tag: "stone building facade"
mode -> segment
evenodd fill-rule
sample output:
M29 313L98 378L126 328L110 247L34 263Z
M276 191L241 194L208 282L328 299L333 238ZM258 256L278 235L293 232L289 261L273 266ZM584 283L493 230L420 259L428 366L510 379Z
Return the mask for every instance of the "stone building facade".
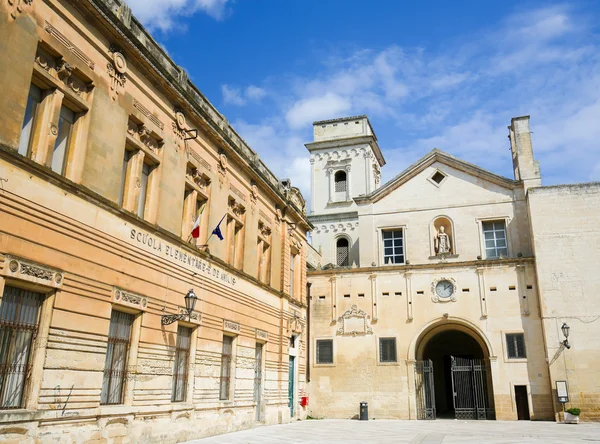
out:
M176 442L252 426L257 423L275 424L306 415L300 401L305 393L307 233L311 228L300 191L277 178L135 19L122 0L8 0L0 4L0 246L0 442ZM198 299L192 313L186 311L186 297L193 299L191 289ZM190 236L196 221L199 225L199 238ZM224 239L210 233L218 226Z
M348 418L357 416L360 402L368 401L370 418L434 419L442 417L464 419L556 419L563 408L556 400L555 381L567 379L572 395L570 406L581 406L583 419L600 419L596 372L599 349L594 340L600 332L600 316L591 259L600 249L596 239L600 218L598 185L555 187L541 187L540 168L533 155L528 116L511 119L509 135L515 179L501 177L436 149L380 187L379 168L385 164L374 131L365 116L314 122L315 141L306 145L311 155L313 198L317 189L330 189L330 193L314 201L309 218L314 224L313 247L324 252L320 269L307 273L311 287L310 314L310 416ZM561 328L563 321L572 324L572 348L564 349ZM585 244L585 254L576 253Z

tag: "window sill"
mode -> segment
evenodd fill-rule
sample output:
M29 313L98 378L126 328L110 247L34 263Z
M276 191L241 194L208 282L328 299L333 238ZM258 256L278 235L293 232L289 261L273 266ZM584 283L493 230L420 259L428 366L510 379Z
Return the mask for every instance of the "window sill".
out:
M510 363L527 363L527 358L507 358L509 357L505 358L505 362Z
M377 364L379 366L398 366L401 364L398 361L394 362L382 362L378 361Z
M314 364L313 367L315 368L319 368L334 367L337 365L333 363L330 364Z
M439 255L429 256L428 260L432 260L451 259L455 259L459 257L459 255L457 254L448 254L444 255Z
M352 200L346 200L342 201L331 201L327 203L327 207L335 207L351 205L351 204L355 202Z

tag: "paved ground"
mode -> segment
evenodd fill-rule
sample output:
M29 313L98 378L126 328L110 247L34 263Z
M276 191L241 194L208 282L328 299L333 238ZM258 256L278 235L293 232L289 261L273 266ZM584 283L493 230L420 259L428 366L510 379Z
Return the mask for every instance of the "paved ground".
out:
M192 441L187 444L249 444L258 443L263 444L282 443L286 444L305 443L347 444L356 443L366 444L385 443L430 444L520 444L524 443L549 444L581 444L600 443L600 423L583 423L576 425L557 424L553 422L499 421L459 421L455 420L413 421L374 420L366 422L354 420L307 420L284 425L260 426L249 430Z

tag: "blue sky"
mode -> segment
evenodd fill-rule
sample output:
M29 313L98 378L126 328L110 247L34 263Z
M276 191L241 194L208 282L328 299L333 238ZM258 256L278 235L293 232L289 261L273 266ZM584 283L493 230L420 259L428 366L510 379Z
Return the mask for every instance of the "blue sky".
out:
M600 2L498 1L431 1L427 2L331 0L128 0L135 14L199 88L279 177L288 177L309 196L310 167L304 143L312 141L312 121L361 114L368 114L388 164L381 170L385 182L435 147L501 175L512 177L507 127L511 117L530 114L534 153L541 166L543 185L600 180Z

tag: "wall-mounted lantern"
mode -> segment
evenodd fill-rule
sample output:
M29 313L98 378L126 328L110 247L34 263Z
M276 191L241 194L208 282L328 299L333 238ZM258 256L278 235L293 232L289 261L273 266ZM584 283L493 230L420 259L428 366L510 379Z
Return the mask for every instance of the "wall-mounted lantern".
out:
M168 325L173 323L179 320L191 320L191 315L198 299L192 288L190 289L184 297L186 309L187 313L183 313L171 315L161 315L161 325Z
M569 334L570 328L567 324L568 323L564 322L561 328L563 334L565 338L562 342L565 348L570 349L571 347L568 341Z

